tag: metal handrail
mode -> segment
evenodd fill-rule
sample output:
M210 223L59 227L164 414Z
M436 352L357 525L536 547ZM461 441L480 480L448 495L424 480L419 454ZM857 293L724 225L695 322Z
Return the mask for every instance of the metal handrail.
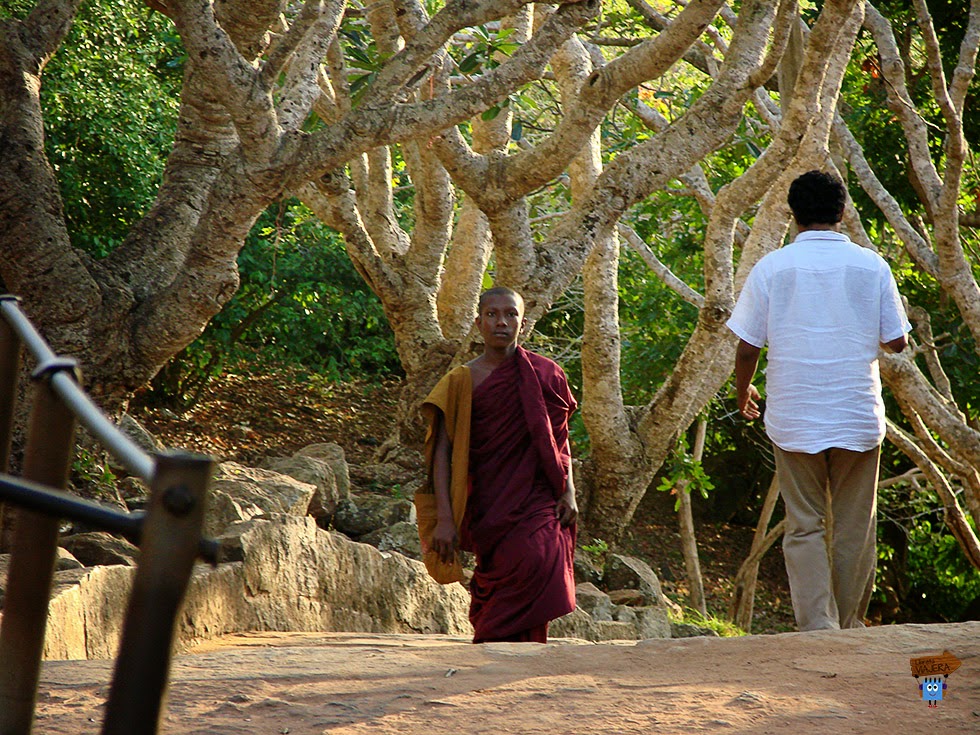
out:
M148 454L114 425L93 402L77 382L77 368L74 360L57 356L50 348L19 307L17 297L10 295L0 295L0 314L13 329L33 356L37 364L32 376L38 379L49 372L52 389L72 411L81 423L122 465L130 474L149 482L154 472L154 461Z
M15 525L0 639L0 735L31 735L59 530L59 518L71 519L122 535L140 544L140 558L133 581L103 727L103 735L153 734L157 731L167 684L176 618L186 592L195 559L201 557L215 565L219 559L219 543L201 537L205 498L213 464L209 458L179 452L150 455L117 428L98 408L81 387L76 361L56 355L23 313L16 297L0 294L0 511L4 501L25 510ZM151 487L147 512L124 513L65 493L73 454L75 423L80 423L132 474ZM21 355L25 345L37 364L31 375L37 388L24 455L23 478L7 474Z
M142 530L146 515L143 511L124 512L118 511L96 502L50 490L47 486L0 472L0 502L7 502L22 508L53 517L87 524L122 536L138 546L142 539ZM201 538L198 547L198 556L211 564L218 564L220 555L220 545L216 540Z

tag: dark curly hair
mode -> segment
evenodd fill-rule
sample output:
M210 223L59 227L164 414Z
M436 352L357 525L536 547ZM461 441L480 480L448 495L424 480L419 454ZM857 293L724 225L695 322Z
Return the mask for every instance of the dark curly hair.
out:
M798 224L804 227L820 224L832 225L840 222L843 216L847 193L843 183L835 175L817 170L812 170L796 178L789 187L787 201Z

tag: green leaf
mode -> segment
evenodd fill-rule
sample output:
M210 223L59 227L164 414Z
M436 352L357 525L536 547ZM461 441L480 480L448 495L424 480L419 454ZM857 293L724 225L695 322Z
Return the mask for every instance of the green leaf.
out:
M350 84L350 88L352 103L356 105L358 103L377 76L377 72L372 72L356 77Z
M481 51L474 51L462 60L458 66L461 73L468 74L478 69L481 65L481 59L480 61Z

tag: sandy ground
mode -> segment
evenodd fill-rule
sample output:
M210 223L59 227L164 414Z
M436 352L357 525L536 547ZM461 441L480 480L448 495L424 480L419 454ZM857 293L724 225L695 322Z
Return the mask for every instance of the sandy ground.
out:
M600 645L560 640L549 644L492 644L475 646L460 638L441 636L270 633L233 636L210 642L174 660L168 706L160 732L202 735L328 733L332 735L452 733L494 734L771 733L806 735L849 733L980 733L980 622L954 625L894 626L851 631L709 639L661 640ZM112 665L105 661L51 661L43 666L35 733L99 733ZM945 699L932 709L921 699L908 662L911 657L938 655L946 649L963 663L949 678Z

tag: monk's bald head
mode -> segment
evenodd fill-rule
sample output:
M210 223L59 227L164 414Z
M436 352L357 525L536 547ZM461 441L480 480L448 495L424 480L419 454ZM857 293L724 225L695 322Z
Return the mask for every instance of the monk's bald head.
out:
M482 314L485 302L491 297L504 296L513 298L517 304L522 316L524 312L524 301L522 296L514 290L507 287L499 286L488 289L481 293L478 303L478 314Z

